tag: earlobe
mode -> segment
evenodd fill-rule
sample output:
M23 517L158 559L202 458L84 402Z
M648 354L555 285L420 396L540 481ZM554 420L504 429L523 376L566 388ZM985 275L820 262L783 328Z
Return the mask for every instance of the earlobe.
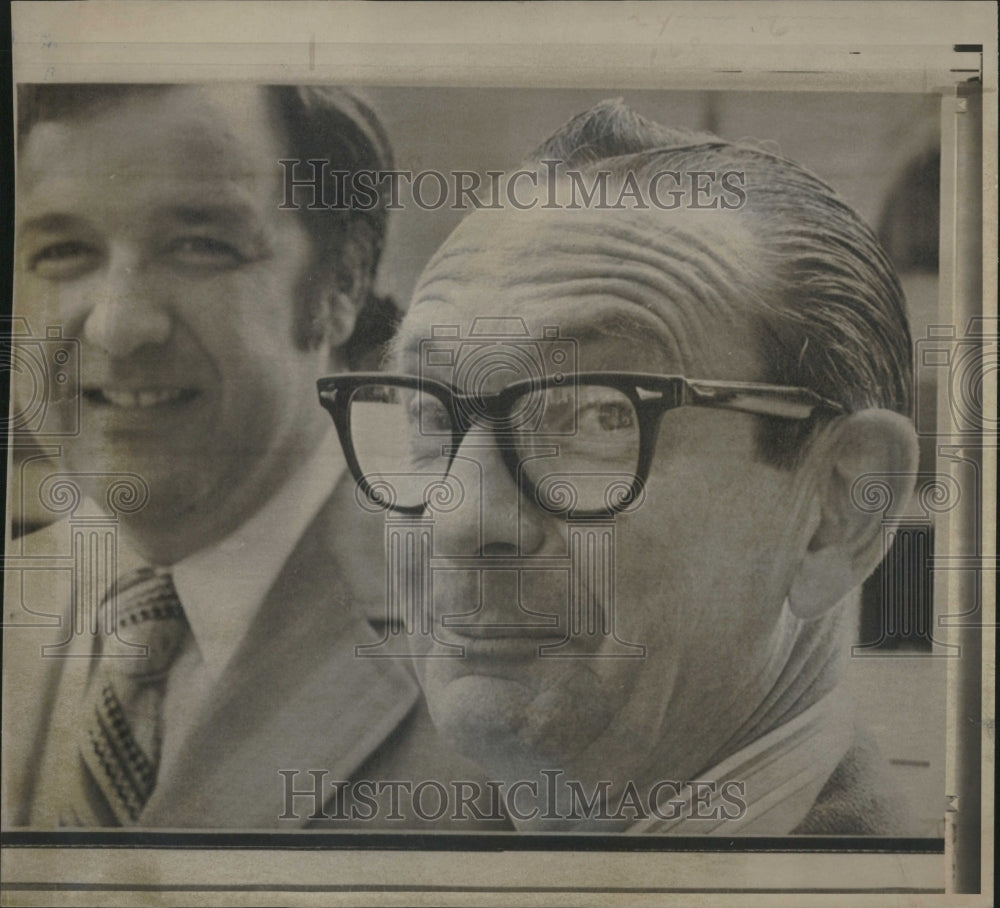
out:
M336 291L327 307L326 340L329 348L338 348L347 342L353 332L358 312L358 307L354 301L347 293Z
M326 280L323 291L322 320L322 336L325 346L333 353L347 343L354 331L358 316L368 296L372 281L372 254L359 237L348 237L341 245L335 268L325 272Z
M884 555L882 527L883 518L889 509L896 512L906 507L916 481L917 443L912 423L905 417L892 411L871 409L842 418L810 454L805 468L813 470L819 517L789 591L789 603L793 613L804 619L816 618L838 603L873 571ZM860 506L859 488L869 477L889 491L889 507L874 511Z

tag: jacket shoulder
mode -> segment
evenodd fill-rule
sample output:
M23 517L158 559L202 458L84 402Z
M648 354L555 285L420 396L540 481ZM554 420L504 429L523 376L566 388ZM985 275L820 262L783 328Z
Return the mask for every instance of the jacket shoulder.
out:
M871 733L860 729L851 747L831 775L808 814L793 831L792 835L907 836L912 833L912 822L903 796L889 778L884 760Z

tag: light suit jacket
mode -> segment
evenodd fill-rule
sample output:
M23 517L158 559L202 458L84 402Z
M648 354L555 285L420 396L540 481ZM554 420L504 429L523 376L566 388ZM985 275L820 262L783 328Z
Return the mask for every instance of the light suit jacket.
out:
M446 786L454 779L478 780L482 774L438 739L419 696L419 690L405 657L394 659L356 658L354 646L380 639L365 616L378 608L382 585L382 515L359 516L353 497L353 482L345 477L307 530L268 593L241 645L203 706L168 775L160 779L138 822L139 827L270 829L310 825L311 800L297 798L292 808L299 820L278 819L289 812L282 770L298 770L293 786L299 791L313 786L308 770L325 770L328 782L356 779L437 780ZM40 657L40 647L66 638L70 611L64 594L58 627L6 627L4 637L2 826L27 826L37 791L40 761L46 745L61 748L61 759L77 761L75 736L67 732L79 721L59 684L69 660ZM336 821L327 828L390 829L429 826L411 814L405 822L387 820L388 807L372 821ZM17 596L5 605L5 622L24 623L27 618ZM466 830L476 827L474 822L451 823L447 814L433 825ZM485 829L510 829L506 822L488 821Z

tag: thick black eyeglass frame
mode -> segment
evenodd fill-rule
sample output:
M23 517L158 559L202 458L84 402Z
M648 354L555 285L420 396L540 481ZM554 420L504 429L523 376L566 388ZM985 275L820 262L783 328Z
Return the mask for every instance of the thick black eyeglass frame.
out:
M666 411L684 406L716 408L797 421L842 415L850 411L843 405L804 388L761 383L696 380L674 375L614 372L580 372L514 382L494 394L467 393L449 384L420 376L373 372L358 372L327 376L316 381L320 404L333 418L350 472L371 501L397 513L419 515L425 511L425 505L407 506L386 503L371 487L358 461L351 436L349 411L353 394L360 386L377 385L405 388L429 394L441 402L453 419L450 447L452 460L474 422L459 402L470 401L485 422L501 423L508 419L515 403L524 393L537 393L551 387L572 387L584 384L610 388L621 392L631 401L639 421L639 453L631 489L606 509L571 512L573 517L606 517L624 510L636 500L650 473L661 418ZM520 467L515 440L516 431L493 427L501 457L522 494L532 501L537 500L537 487Z

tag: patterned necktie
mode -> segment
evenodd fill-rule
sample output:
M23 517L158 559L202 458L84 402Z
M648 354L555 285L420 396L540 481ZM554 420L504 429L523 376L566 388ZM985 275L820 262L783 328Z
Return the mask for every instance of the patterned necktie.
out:
M108 628L115 626L116 634L105 637L101 658L88 687L86 720L80 750L86 767L118 822L125 826L136 823L156 783L161 748L163 700L169 671L190 630L170 576L147 567L123 576L105 602Z

